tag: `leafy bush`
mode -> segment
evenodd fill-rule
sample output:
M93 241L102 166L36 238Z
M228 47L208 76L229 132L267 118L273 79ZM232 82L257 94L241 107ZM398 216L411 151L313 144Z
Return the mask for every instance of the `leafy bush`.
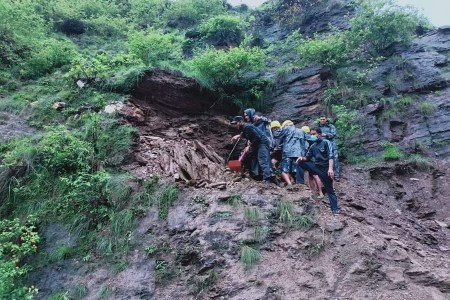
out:
M91 32L101 36L108 37L125 37L128 29L128 24L126 19L117 16L99 15L98 17L87 19L87 27Z
M47 39L36 49L33 50L30 57L25 62L22 74L26 77L33 78L49 73L62 66L69 64L73 58L77 56L77 51L72 42L65 40Z
M144 70L141 61L132 55L120 53L114 56L103 53L99 53L92 57L79 56L73 60L70 70L64 76L74 82L78 80L82 80L102 89L111 90L125 91L135 86L137 83L138 78L134 79L128 77L129 75L139 77L138 73ZM126 83L123 82L128 79L130 79L130 81Z
M332 34L324 36L315 35L314 38L308 39L301 41L298 49L299 57L299 64L302 66L317 63L333 66L339 65L353 59L357 59L361 57L361 52L376 56L381 55L386 48L394 43L408 44L412 39L417 25L425 23L424 19L419 15L415 9L398 5L392 0L357 0L355 3L356 13L355 17L350 20L350 30L346 31L336 30Z
M168 6L169 2L166 0L129 0L128 3L130 7L128 14L131 19L135 22L141 26L149 26L158 25L162 21L162 17Z
M72 133L68 131L62 126L60 126L51 129L37 145L39 153L39 160L43 167L52 173L60 175L65 173L82 172L90 171L91 165L91 159L93 155L93 149L91 144L78 138Z
M374 56L382 53L387 47L396 42L403 43L408 43L412 40L416 27L425 21L420 17L416 9L409 7L401 6L397 4L392 0L361 0L355 2L362 8L357 10L357 15L350 21L351 25L350 37L356 44L360 45L367 51Z
M323 36L315 35L313 38L301 40L297 49L299 57L298 62L300 66L304 66L318 63L333 66L346 62L351 54L347 37L345 32L339 31L331 35Z
M184 28L198 23L207 18L211 16L217 15L225 11L224 1L220 0L177 0L172 2L168 10L166 10L164 14L164 18L168 23L170 25L179 27Z
M265 63L265 53L259 48L250 48L242 46L229 49L229 51L217 50L210 48L185 63L185 67L191 75L195 77L205 86L211 89L221 95L222 99L228 99L240 105L251 102L251 99L259 99L261 96L261 92L264 88L265 83L256 79L256 75L250 77L248 73L263 70Z
M5 299L33 299L33 295L37 294L37 289L33 286L27 287L20 284L20 279L31 269L26 265L21 264L24 258L37 250L37 244L39 241L39 236L36 231L36 227L31 224L35 221L30 217L27 225L22 225L18 219L8 220L0 220L0 298Z
M361 123L362 122L361 118L356 111L351 111L347 110L345 106L339 105L333 105L332 108L333 111L336 116L335 124L338 134L339 134L338 143L339 156L348 157L355 153L356 146L356 142L360 140L363 133Z
M16 1L4 0L0 0L0 66L10 67L15 65L24 58L26 58L36 42L43 39L46 31L45 22L43 18L36 12L36 7L33 0Z
M239 16L224 15L220 15L211 18L205 21L200 24L199 29L200 33L205 40L210 42L216 45L220 45L239 44L241 41L243 36L242 27L242 22Z
M181 59L181 51L183 40L181 36L173 33L163 34L162 32L152 29L148 29L146 32L142 31L134 33L130 36L128 44L130 53L141 59L146 65L154 67L159 66L164 62L173 63L179 63Z
M91 165L97 169L103 166L118 166L131 151L131 146L135 129L130 126L120 124L119 120L113 118L109 118L100 114L94 113L83 115L84 124L82 127L82 140L89 142L93 149Z

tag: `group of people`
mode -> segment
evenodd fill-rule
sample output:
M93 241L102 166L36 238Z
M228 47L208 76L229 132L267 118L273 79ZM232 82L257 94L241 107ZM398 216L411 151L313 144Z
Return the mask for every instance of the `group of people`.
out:
M242 163L253 177L261 176L264 184L274 184L274 174L280 174L281 179L288 185L297 184L305 184L305 171L308 172L309 183L313 198L321 197L323 189L328 196L332 213L337 215L338 211L337 198L333 186L333 181L339 181L340 172L339 167L337 145L335 140L337 128L328 121L326 116L321 116L318 123L311 128L304 126L300 129L296 127L292 121L287 120L282 123L270 120L252 108L244 110L243 116L235 116L232 121L241 133L232 137L232 142L236 142L241 138L247 139L247 151Z

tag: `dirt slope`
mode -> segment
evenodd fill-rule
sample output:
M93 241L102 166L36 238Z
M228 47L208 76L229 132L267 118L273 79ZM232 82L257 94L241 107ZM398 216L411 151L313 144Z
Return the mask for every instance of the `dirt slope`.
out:
M63 290L72 290L75 285L87 287L86 299L235 299L396 299L439 300L450 299L450 183L447 177L450 173L450 167L441 162L426 171L406 162L386 163L370 167L343 167L343 180L335 185L343 213L337 217L332 217L326 198L316 202L310 199L310 193L304 185L290 189L274 186L264 186L238 174L232 174L225 169L223 161L230 147L229 140L233 133L228 123L229 114L199 110L183 114L182 109L170 108L169 99L159 98L168 105L155 104L150 98L146 100L135 98L122 110L122 114L140 130L139 142L136 146L135 162L123 167L139 178L150 178L156 174L164 181L176 182L182 192L170 211L166 221L159 220L157 208L151 206L129 237L133 250L124 262L84 263L75 257L50 266L35 275L40 292L37 299L44 299L53 292ZM52 247L71 236L56 225L47 228L42 249ZM246 245L260 252L260 262L247 267L241 262L241 253ZM292 203L292 225L284 223L279 210L280 203ZM257 212L257 217L250 223L248 217L250 211ZM301 225L307 216L314 222L305 227ZM117 264L125 264L126 268L117 268Z

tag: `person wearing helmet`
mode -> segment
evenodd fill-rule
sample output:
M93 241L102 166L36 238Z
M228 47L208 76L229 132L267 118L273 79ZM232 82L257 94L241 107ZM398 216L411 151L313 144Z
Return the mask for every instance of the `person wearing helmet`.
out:
M337 134L336 129L334 125L330 123L326 116L322 115L319 119L318 127L321 129L322 133L322 137L328 139L331 143L333 147L334 157L334 180L339 181L340 179L340 171L338 157L338 151L337 144L335 138Z
M263 181L266 185L272 182L272 176L270 166L270 145L269 141L264 133L252 124L245 122L244 117L240 116L235 116L230 124L234 124L239 131L241 131L240 137L246 138L251 147L251 152L255 152L257 159L258 164L262 171L263 175ZM236 140L233 136L232 141L234 142Z
M282 159L282 146L280 143L280 139L274 138L271 150L271 164L272 168L277 175L279 175L279 173L278 166ZM270 125L270 127L272 134L281 128L281 125L279 121L272 121Z
M282 170L281 177L288 185L292 185L293 181L291 174L298 171L297 167L295 162L298 157L305 155L307 149L307 145L305 139L305 135L303 131L295 127L293 122L291 120L287 120L283 122L281 129L274 132L274 138L279 139L282 146L282 161L281 166Z
M297 159L297 163L305 170L310 172L311 174L318 175L328 195L332 213L335 215L339 213L337 197L334 191L333 184L334 170L333 172L334 154L333 148L331 142L323 137L323 133L319 127L318 127L311 130L311 138L313 143L305 156L302 156Z

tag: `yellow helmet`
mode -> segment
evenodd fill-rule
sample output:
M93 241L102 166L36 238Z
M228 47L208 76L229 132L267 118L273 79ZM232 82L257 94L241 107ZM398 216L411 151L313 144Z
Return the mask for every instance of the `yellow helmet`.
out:
M294 124L291 120L287 120L282 123L282 127L294 125Z
M308 126L305 126L301 127L301 130L305 132L306 133L310 133L310 128Z
M280 128L281 126L280 122L278 121L272 121L270 124L270 129L276 128Z

